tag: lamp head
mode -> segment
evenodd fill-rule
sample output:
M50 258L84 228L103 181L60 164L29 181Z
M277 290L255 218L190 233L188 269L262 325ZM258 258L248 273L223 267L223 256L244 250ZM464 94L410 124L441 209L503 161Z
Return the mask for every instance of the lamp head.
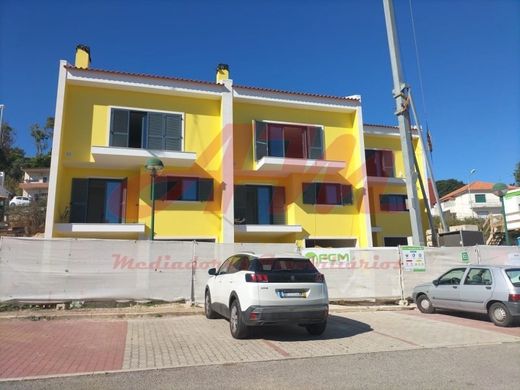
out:
M492 190L495 195L499 197L503 197L507 192L508 191L508 187L506 184L502 183L497 183L493 186Z
M164 164L163 163L160 159L156 158L151 158L146 161L145 168L153 175L160 171L164 168Z

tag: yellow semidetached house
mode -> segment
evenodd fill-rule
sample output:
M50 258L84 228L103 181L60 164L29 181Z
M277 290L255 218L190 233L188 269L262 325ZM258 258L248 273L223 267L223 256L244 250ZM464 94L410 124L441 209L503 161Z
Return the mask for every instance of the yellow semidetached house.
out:
M122 238L172 240L201 240L217 242L295 242L302 246L352 246L393 245L398 241L386 238L403 238L411 234L407 212L388 210L403 200L383 195L406 195L399 140L394 131L379 134L377 129L364 129L360 96L338 97L233 85L227 65L218 65L215 82L210 82L96 69L90 67L90 50L79 44L74 66L62 60L60 65L46 225L46 237ZM151 175L144 167L149 158L159 158L164 166L155 179L155 228L151 232ZM392 154L392 172L389 167L387 148ZM416 143L418 154L423 153Z

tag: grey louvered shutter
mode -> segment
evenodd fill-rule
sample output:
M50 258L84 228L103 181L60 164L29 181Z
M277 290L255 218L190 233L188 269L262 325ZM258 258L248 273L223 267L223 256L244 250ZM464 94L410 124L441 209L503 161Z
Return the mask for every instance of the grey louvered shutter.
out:
M213 201L214 196L213 195L214 191L213 186L213 179L199 179L198 182L198 200L201 201Z
M285 187L272 187L272 223L276 225L283 225L286 223L285 208Z
M166 200L166 196L168 191L168 177L162 176L156 176L154 182L154 196L155 200Z
M147 149L160 150L164 150L164 138L163 134L164 124L164 115L160 113L148 113L147 140Z
M123 147L128 147L129 131L129 110L112 109L111 121L110 140L110 146Z
M73 178L72 180L71 199L70 206L69 223L85 223L87 214L88 190L88 179L81 179Z
M267 127L266 123L259 121L254 121L254 144L255 158L257 162L262 158L268 155L268 144Z
M342 204L345 205L349 205L353 204L353 195L352 186L350 185L342 185L341 188L341 196Z
M243 224L247 223L246 218L247 211L248 207L247 202L247 186L242 185L238 185L234 187L234 214L235 224Z
M316 204L316 190L317 184L315 183L304 183L302 184L303 196L303 203L306 204Z
M308 157L310 159L324 159L324 146L323 148L324 136L323 129L320 127L308 127L307 130Z
M173 115L169 114L165 116L164 144L164 150L182 151L182 115Z

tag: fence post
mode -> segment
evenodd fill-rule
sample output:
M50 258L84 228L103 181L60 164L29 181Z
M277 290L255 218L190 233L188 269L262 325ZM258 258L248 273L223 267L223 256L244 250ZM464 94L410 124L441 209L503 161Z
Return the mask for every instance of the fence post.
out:
M190 305L193 306L195 305L195 272L197 264L197 260L195 256L195 246L197 243L197 241L193 239L192 244L192 254L191 271L192 269L191 276L191 284Z
M404 276L402 264L402 259L401 246L398 246L398 251L399 271L400 282L401 298L398 305L403 306L408 306L408 302L405 298L405 293L404 288L405 290L404 280Z

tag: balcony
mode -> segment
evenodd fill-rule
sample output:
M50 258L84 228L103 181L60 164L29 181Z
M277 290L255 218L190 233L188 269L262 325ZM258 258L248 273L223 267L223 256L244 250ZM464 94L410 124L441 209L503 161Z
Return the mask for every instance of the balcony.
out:
M336 173L346 167L346 162L342 161L307 159L265 156L255 163L254 171L265 173L274 173L286 176L293 173L328 173L326 174Z
M154 157L161 159L165 166L178 167L189 167L193 165L196 159L196 153L188 152L161 150L152 150L128 147L100 146L91 146L91 153L95 161L96 165L106 168L139 168L144 166L147 159Z
M369 185L370 184L377 185L377 184L398 185L406 185L406 181L405 178L397 177L387 177L373 176L369 176L367 177Z
M267 236L272 237L288 235L288 234L301 233L303 230L301 225L286 225L264 224L245 224L243 225L235 225L235 233L238 237L242 236L247 237L260 236L264 237Z
M138 234L144 234L146 225L137 223L56 223L54 226L56 232L62 235L91 236L122 237L134 236Z
M294 173L336 173L346 167L346 161L326 160L324 148L324 130L322 126L298 124L279 123L266 121L254 121L254 154L255 158L254 171L261 173L272 173L285 176Z

